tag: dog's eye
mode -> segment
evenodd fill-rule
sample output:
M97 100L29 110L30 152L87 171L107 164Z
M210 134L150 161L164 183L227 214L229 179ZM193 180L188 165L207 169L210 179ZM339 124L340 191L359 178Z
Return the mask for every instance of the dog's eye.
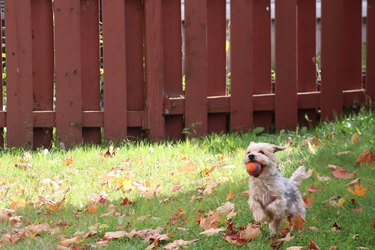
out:
M263 151L259 151L259 153L264 155L265 153Z

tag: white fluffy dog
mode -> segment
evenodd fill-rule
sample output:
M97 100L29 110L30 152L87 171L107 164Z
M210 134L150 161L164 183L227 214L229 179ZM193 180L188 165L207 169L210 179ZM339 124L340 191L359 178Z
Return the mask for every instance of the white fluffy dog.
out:
M250 176L249 181L249 206L253 214L254 221L265 221L269 222L269 227L271 235L277 234L281 223L284 218L292 219L299 216L305 220L305 211L304 202L298 189L299 189L300 184L307 176L304 166L299 167L292 175L289 179L285 178L281 173L277 172L277 164L273 153L285 149L274 145L266 143L257 143L251 142L246 150L244 162L246 164L250 162L259 162L262 166L262 172L258 177Z

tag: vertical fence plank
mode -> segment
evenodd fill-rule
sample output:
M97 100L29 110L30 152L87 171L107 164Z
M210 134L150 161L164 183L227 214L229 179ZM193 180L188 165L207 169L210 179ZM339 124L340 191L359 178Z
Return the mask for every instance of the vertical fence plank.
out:
M147 94L146 107L147 119L149 131L149 139L155 141L163 139L165 136L165 123L163 113L164 87L164 70L163 63L164 65L163 54L162 19L162 0L145 0L145 27L146 71L146 96Z
M81 38L82 72L82 85L83 89L82 98L82 106L83 110L100 110L100 76L99 33L99 0L81 0ZM89 143L101 143L101 133L100 128L83 128L83 141Z
M344 38L342 42L344 47L343 50L345 52L345 56L343 58L343 86L343 90L360 89L362 86L362 59L361 61L362 53L362 1L354 0L344 0L344 28L343 30L344 34Z
M56 123L57 143L63 143L68 148L74 145L82 142L82 91L81 48L80 13L80 0L54 0L55 20L55 45L56 89Z
M33 66L33 106L35 111L53 111L53 105L54 65L53 33L53 24L52 1L48 0L36 0L31 1L32 11L32 22ZM52 142L52 128L34 128L33 148L43 147L47 148L51 146Z
M280 0L276 2L275 17L276 57L276 73L275 96L275 123L276 129L294 129L297 125L298 110L297 101L297 4L296 0Z
M33 101L32 92L33 94L32 77L33 66L32 63L32 52L31 1L15 0L11 1L5 1L5 11L6 33L6 51L7 57L6 61L7 65L6 71L7 75L7 139L8 147L31 147L33 143L33 122L32 117Z
M343 28L344 30L343 17L344 13L343 4L343 0L331 0L322 2L322 28L321 61L322 78L321 89L321 111L322 119L333 119L336 114L338 115L342 113L343 103L343 92L342 94L343 86L342 84L343 80L343 62L344 58L343 43Z
M129 111L143 111L145 102L144 58L144 15L143 0L125 0L125 22L126 44L126 66L127 106ZM143 133L142 128L130 127L128 130L128 137L133 138L143 138Z
M316 75L316 41L316 0L298 0L297 3L298 29L297 33L298 37L298 67L297 71L298 87L298 92L308 92L317 90ZM317 123L317 114L316 110L299 110L299 118L298 118L300 125L309 125ZM306 118L307 115L308 121Z
M207 54L207 0L185 0L185 55L186 83L185 116L185 127L189 129L191 137L207 135L207 110Z
M181 24L181 1L169 0L162 0L163 8L163 35L164 79L165 83L164 85L166 97L178 97L183 94L182 89L182 56L181 47L182 43ZM166 135L168 138L175 139L181 139L184 126L183 116L181 115L165 116ZM168 109L164 111L168 114Z
M250 47L252 48L251 57L251 63L250 65L252 74L251 83L253 86L253 94L266 94L272 92L271 77L271 19L270 0L252 0L251 3L251 34L252 38ZM273 116L273 112L267 111L254 113L253 120L254 126L260 126L266 128L272 124Z
M3 79L3 71L4 70L3 65L4 59L2 55L1 58L1 62L0 69L1 69L0 73L2 74L1 76L0 85L0 112L4 112L3 105L4 104L3 101L4 96L3 95L3 86L5 79ZM0 44L1 48L1 54L3 54L4 53L3 48L3 34L4 26L3 28L3 23L2 21L0 22L1 36ZM1 150L4 146L4 128L2 127L0 127L0 148ZM3 17L3 12L0 12L0 19L3 20L4 16ZM4 122L5 124L5 121Z
M103 27L104 51L104 73L105 77L104 88L104 117L105 139L110 140L119 141L127 138L127 93L126 89L127 85L126 72L127 74L126 65L125 34L125 1L121 0L103 0L102 3Z
M366 33L367 31L367 36L366 47L367 45L366 56L366 93L372 101L372 107L375 108L375 0L368 0L367 13L367 26Z
M207 83L208 91L208 96L221 96L226 94L226 0L207 0L207 50L208 56L207 58L208 62L207 75L208 79ZM208 133L212 132L219 133L227 130L227 121L226 114L208 114Z
M230 111L230 126L232 131L245 131L252 128L253 120L253 113L252 84L250 84L252 74L251 69L251 58L250 56L252 51L251 46L252 46L251 39L251 16L251 6L250 1L244 0L231 0L231 25L230 44L231 52L230 50L231 62L231 88Z

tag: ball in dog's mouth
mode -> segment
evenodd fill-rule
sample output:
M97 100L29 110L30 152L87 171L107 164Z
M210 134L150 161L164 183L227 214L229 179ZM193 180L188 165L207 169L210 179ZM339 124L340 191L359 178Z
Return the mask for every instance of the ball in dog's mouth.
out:
M245 164L246 166L247 173L252 176L257 177L261 174L262 170L262 166L259 162L253 161L251 162L249 162Z

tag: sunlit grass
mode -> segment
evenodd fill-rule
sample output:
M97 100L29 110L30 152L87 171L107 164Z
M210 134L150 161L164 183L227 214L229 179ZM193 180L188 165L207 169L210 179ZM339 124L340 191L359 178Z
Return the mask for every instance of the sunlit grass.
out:
M15 165L21 163L25 152L19 149L0 152L0 184L8 189L0 193L0 208L7 208L16 202L20 204L16 214L22 216L22 226L38 222L47 223L66 220L71 226L63 227L57 234L47 234L31 239L26 239L16 244L4 246L8 249L54 249L61 239L72 237L76 231L86 231L93 226L99 231L99 235L78 244L94 243L108 231L163 227L172 234L171 239L201 239L189 247L193 249L236 249L237 247L226 242L220 234L208 237L200 235L202 229L196 224L195 219L201 211L215 210L221 204L225 202L229 190L235 193L234 203L237 216L233 219L235 226L244 226L252 220L247 204L248 197L242 193L247 190L247 175L242 164L244 149L250 141L265 141L280 145L286 145L289 139L293 142L287 150L277 153L278 161L283 166L282 171L288 177L300 164L315 170L313 176L304 182L300 190L304 193L311 184L324 191L314 194L315 199L307 213L307 222L302 232L295 232L296 238L292 241L284 244L283 248L296 245L308 246L309 240L313 240L323 249L328 249L332 245L336 245L340 249L354 249L359 246L374 247L375 243L371 221L375 216L374 166L360 166L354 163L359 155L365 148L375 152L375 115L371 113L362 113L358 115L350 115L333 123L324 124L311 131L302 127L295 131L282 131L277 134L266 134L256 135L255 133L214 135L201 139L191 139L179 142L165 142L153 144L148 142L129 142L113 147L116 153L111 157L105 157L108 146L85 146L66 151L52 149L48 152L42 149L30 153L32 166L28 169L16 168ZM329 163L340 166L350 172L357 171L356 176L361 178L361 183L370 190L364 198L356 197L347 191L348 180L331 179L328 183L320 182L317 178L317 174L333 177L328 168ZM50 211L40 204L39 196L46 196L67 189L66 199L58 211ZM145 249L150 243L135 239L112 240L107 249ZM97 204L98 212L91 214L85 211L89 195L105 193L109 196L105 205ZM248 245L255 249L271 249L267 226L264 226L262 235ZM325 205L322 202L335 195L343 196L346 201L341 209ZM134 182L147 184L149 189L157 189L157 195L147 197L134 186ZM171 225L167 222L177 211L179 207L185 211L186 220ZM100 217L111 202L123 216ZM198 190L213 181L220 184L211 194L201 195ZM121 169L127 176L108 182L107 174L114 169ZM364 210L362 214L353 214L350 210L350 201L353 197ZM0 236L12 232L15 228L7 223L0 221ZM46 179L61 181L61 186L55 189L46 183ZM310 149L305 139L318 138L319 144ZM354 133L359 133L360 140L359 144L353 144L351 138ZM129 199L135 204L124 206L119 206L125 197ZM71 156L75 163L68 167L63 160ZM332 225L336 222L341 226L341 231L333 232ZM341 151L352 151L350 155L336 156ZM204 173L213 166L217 166L208 176ZM181 189L171 192L176 184L180 185ZM308 227L316 227L318 231L311 231ZM62 199L62 194L55 199Z

